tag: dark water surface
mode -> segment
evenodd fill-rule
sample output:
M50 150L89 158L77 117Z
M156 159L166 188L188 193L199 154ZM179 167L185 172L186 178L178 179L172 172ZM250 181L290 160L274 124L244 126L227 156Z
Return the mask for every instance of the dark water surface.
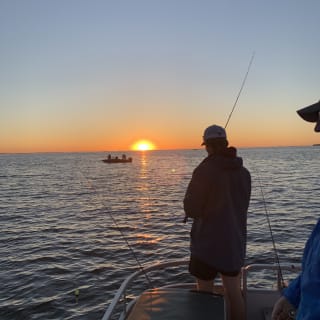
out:
M100 153L16 154L1 154L0 160L0 319L100 319L123 278L137 268L137 264L124 239L129 242L141 264L157 261L188 257L190 222L185 225L181 222L183 218L182 200L193 169L206 156L203 150L134 152L126 154L133 157L133 164L106 164L101 161L107 155ZM244 159L245 166L251 171L253 182L253 192L249 212L247 263L274 263L274 255L266 215L267 209L281 262L299 263L305 242L320 214L319 206L320 192L320 175L319 170L320 148L314 147L240 149L239 153ZM254 285L274 284L268 279L254 279ZM76 300L75 290L79 290L79 296Z

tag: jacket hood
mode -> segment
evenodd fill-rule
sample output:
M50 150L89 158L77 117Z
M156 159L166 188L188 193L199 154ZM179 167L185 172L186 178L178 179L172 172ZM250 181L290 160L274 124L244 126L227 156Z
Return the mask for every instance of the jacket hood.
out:
M220 168L228 170L235 170L239 169L243 167L243 162L242 158L237 156L233 157L229 157L221 155L209 155L206 159L209 161L214 161Z

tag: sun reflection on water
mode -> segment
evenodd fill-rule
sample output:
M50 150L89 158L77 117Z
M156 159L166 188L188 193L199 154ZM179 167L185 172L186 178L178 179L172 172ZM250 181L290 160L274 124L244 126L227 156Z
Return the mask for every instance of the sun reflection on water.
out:
M161 236L153 234L138 233L137 235L136 233L136 239L137 237L136 243L139 244L147 244L145 245L158 244L163 238L163 236Z

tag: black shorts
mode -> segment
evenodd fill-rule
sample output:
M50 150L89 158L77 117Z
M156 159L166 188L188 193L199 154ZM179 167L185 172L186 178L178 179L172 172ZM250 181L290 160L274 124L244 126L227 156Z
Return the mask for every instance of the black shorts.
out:
M223 275L231 277L237 277L241 270L237 270L232 272L228 272L223 270L219 270L203 262L197 258L195 256L191 255L189 265L189 272L194 276L199 279L204 280L214 280L218 273L219 273Z

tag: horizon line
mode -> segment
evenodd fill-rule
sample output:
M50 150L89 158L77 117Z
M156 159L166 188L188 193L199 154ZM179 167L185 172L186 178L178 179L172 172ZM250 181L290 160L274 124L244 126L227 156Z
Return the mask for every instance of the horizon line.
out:
M20 151L14 152L0 152L0 155L15 154L42 154L65 153L122 153L129 152L136 153L155 152L160 151L189 150L205 150L201 147L197 148L175 148L163 149L141 150L94 150L88 151L90 150L68 151L24 151L18 152ZM253 146L235 147L238 149L251 149L274 148L283 148L306 147L317 146L320 144L312 144L308 145L296 145L280 146L282 145L274 146Z

